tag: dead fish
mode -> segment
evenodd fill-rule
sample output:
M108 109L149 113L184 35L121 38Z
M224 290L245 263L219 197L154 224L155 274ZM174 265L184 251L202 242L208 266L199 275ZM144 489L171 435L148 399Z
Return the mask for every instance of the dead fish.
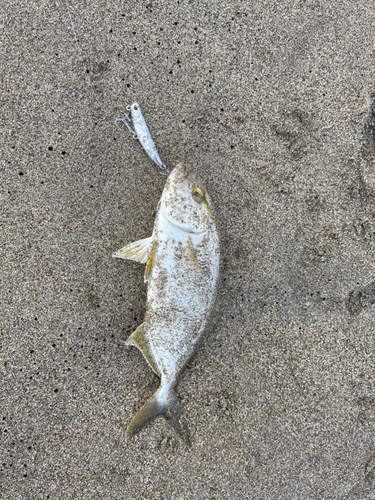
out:
M185 166L179 164L170 174L159 202L152 236L128 245L115 253L113 257L133 260L146 264L144 280L148 283L146 311L144 321L129 338L126 344L138 347L152 369L161 379L160 387L132 419L126 432L128 439L149 422L162 415L172 422L179 433L188 441L188 431L180 421L181 411L175 391L177 380L192 358L199 345L208 323L214 311L218 286L219 270L219 239L212 206L209 196L197 179L186 170Z

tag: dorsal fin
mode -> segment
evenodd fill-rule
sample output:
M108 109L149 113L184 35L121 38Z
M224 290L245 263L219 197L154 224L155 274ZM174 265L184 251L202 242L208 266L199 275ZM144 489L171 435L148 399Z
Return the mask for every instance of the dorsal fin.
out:
M125 259L132 260L142 263L146 263L149 259L152 248L153 239L151 235L151 237L134 242L129 244L113 254L113 257Z
M149 342L146 335L144 331L143 322L130 336L126 342L126 345L133 345L139 349L142 353L144 357L152 369L159 377L161 376L158 368L155 362L149 346Z

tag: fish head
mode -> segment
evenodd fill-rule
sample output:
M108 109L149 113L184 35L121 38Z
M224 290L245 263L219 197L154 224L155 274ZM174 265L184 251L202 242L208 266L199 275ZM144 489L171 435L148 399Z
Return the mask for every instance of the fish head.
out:
M210 199L201 182L195 175L189 173L184 165L178 164L168 177L161 200L161 210L165 218L173 225L189 233L204 233L213 222L213 216Z

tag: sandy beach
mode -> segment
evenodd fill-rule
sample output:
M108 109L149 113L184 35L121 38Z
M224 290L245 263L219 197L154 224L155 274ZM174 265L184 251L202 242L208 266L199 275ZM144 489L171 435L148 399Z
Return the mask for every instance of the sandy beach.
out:
M375 496L375 76L374 53L375 14L373 2L312 0L200 2L196 0L135 2L54 0L48 2L4 1L0 9L0 139L1 143L0 226L1 269L0 404L0 498L6 500L166 500L373 500ZM124 345L127 338L144 320L146 293L143 265L111 258L124 244L150 236L165 179L125 127L114 124L134 101L139 103L162 160L171 169L180 161L202 178L215 207L221 242L220 302L214 325L176 387L193 445L188 448L165 419L159 418L128 442L124 433L131 418L158 388L159 381L138 350Z

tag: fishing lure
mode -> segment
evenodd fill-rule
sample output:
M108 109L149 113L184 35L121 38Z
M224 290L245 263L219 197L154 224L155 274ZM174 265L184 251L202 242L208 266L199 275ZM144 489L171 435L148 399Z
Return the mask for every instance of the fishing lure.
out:
M134 139L138 139L143 148L148 155L156 164L161 170L167 170L165 165L161 160L148 128L138 104L136 103L126 107L128 113L122 118L115 120L115 125L119 122L123 122L131 133ZM134 125L134 131L131 129L130 124ZM168 171L162 174L167 175Z

